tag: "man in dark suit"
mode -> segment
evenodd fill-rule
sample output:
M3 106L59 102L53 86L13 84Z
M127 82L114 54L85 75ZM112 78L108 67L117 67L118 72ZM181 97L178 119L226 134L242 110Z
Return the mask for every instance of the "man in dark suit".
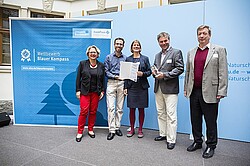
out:
M175 147L176 140L177 120L177 107L179 88L179 75L183 73L184 67L183 59L181 50L175 49L170 46L170 35L165 32L161 32L157 37L158 43L162 50L155 55L154 65L152 68L152 73L155 79L154 94L155 92L156 105L158 114L159 136L155 138L155 141L167 140L167 148L171 150Z
M199 45L190 51L188 52L187 59L185 80L184 87L184 94L186 97L190 97L190 109L191 115L192 133L194 137L194 143L187 148L187 151L191 152L202 148L202 115L204 115L206 126L206 132L207 138L206 142L207 146L203 153L203 158L210 158L213 156L217 143L217 126L218 108L218 104L221 99L227 95L228 80L228 76L227 57L226 49L220 46L216 45L210 43L211 33L210 27L205 25L197 27L197 36Z

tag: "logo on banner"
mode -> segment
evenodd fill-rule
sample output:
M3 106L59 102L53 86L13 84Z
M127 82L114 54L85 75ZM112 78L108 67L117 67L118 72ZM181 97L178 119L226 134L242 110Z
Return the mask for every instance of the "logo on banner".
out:
M21 58L22 56L21 61L25 62L23 61L27 60L29 63L31 60L30 55L30 51L27 49L23 49L21 52Z
M82 28L73 28L73 38L91 38L91 30L90 29Z
M92 37L95 38L100 38L107 39L111 38L111 29L92 29Z
M72 37L75 38L92 38L107 39L111 39L111 29L95 28L90 29L89 27L89 29L83 28L73 28L73 33Z

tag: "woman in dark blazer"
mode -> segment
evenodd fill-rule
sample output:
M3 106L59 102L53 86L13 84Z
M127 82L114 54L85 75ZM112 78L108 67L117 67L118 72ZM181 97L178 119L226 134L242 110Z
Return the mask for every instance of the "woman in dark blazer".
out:
M128 57L127 57L126 61L135 63L139 62L140 63L139 68L137 74L137 82L135 82L131 80L125 80L124 86L125 92L127 96L127 105L130 109L129 120L130 118L130 124L131 130L127 133L127 137L131 137L134 135L135 113L136 108L138 108L139 112L139 123L138 138L142 138L144 136L142 130L143 125L144 121L144 108L148 108L148 88L150 87L147 79L151 74L151 70L150 66L149 59L148 57L141 54L141 45L139 41L138 40L134 40L131 45L131 49L132 55Z
M78 120L78 132L76 138L76 142L80 142L82 138L84 129L84 126L86 122L86 118L88 115L88 134L91 138L95 138L95 133L93 132L93 128L95 124L96 116L99 100L101 100L104 94L104 80L105 76L104 71L104 64L98 61L97 59L100 55L100 51L96 46L92 45L87 48L86 53L88 57L88 60L86 60L80 61L78 68L77 76L76 81L76 95L79 100L80 98L80 112Z

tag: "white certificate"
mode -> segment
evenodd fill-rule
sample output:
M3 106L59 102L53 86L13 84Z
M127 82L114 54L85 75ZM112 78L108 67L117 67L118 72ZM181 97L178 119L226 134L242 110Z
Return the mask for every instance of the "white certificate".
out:
M135 63L131 62L122 62L124 61L120 62L120 72L119 77L122 79L129 79L133 81L137 82L137 73L139 66L140 63L139 62Z

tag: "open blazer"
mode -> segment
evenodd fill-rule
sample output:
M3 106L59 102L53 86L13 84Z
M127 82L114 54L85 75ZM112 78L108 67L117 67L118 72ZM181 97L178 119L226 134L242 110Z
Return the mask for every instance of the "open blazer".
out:
M184 69L184 64L181 50L177 49L175 49L171 47L167 52L162 64L161 63L161 56L162 52L159 52L159 53L155 55L155 58L154 65L157 67L158 71L163 72L164 76L164 78L162 79L155 79L155 85L154 90L155 94L157 92L159 87L160 87L163 94L178 94L179 92L179 80L178 76L183 73Z
M216 103L220 101L216 98L217 95L226 96L227 96L228 78L227 56L226 49L220 46L212 44L210 44L209 52L208 53L204 67L204 69L202 79L202 92L204 100L207 103ZM194 61L196 53L198 47L196 47L187 53L187 58L186 73L185 78L184 89L187 93L187 97L190 97L191 94L193 89L194 81Z
M78 69L76 81L76 92L79 91L81 91L81 94L86 95L89 93L90 88L90 84L91 76L89 71L90 65L90 64L89 60L85 60L81 61L78 67ZM104 79L105 77L104 64L98 61L97 62L97 92L99 96L103 90L104 92Z

